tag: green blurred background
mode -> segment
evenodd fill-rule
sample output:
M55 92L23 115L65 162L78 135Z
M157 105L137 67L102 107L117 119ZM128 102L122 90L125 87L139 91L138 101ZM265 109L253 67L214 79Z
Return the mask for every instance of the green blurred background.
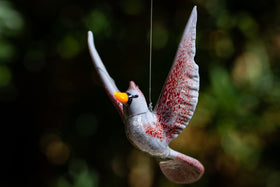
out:
M121 119L106 95L92 65L87 46L87 30L93 30L95 37L95 43L103 62L121 90L127 90L129 80L134 80L147 97L148 93L149 29L150 1L134 0L93 0L89 1L65 0L44 0L4 1L0 0L0 51L1 165L0 186L73 187L119 186L144 187L175 187L184 186L169 182L160 171L156 161L137 150L128 142ZM154 23L152 95L154 105L170 68L182 33L189 15L194 5L198 5L197 46L196 61L200 67L201 88L198 106L194 116L189 125L171 145L175 149L199 159L205 165L205 175L197 182L188 186L260 186L275 187L280 186L280 68L280 0L190 0L160 1L154 0Z

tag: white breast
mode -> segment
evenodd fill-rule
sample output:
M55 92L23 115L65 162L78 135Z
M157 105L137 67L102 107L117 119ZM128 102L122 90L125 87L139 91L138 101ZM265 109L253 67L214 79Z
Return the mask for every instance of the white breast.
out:
M157 120L155 116L150 112L146 112L146 113L138 115L128 118L125 125L126 125L126 133L129 139L136 147L142 151L147 153L150 155L158 157L165 158L169 155L169 148L167 142L159 139L148 134L146 132L147 127Z

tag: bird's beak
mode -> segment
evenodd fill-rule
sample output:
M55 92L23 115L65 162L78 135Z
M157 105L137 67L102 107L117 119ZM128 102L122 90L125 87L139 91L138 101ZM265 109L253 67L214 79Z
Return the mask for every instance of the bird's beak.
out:
M116 99L120 102L124 104L128 102L129 100L128 94L123 92L115 92L114 95Z

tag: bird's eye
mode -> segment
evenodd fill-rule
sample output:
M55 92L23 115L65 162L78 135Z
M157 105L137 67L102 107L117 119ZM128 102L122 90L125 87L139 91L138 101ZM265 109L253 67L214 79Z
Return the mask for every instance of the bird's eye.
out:
M138 98L138 95L133 95L127 92L129 99L127 103L129 106L132 102L133 97L134 98Z

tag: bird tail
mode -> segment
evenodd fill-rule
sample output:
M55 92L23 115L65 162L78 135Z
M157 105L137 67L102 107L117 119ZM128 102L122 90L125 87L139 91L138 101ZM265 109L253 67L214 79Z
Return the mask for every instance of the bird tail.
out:
M197 160L191 157L175 151L171 149L171 155L170 153L171 160L163 161L159 162L160 168L165 176L171 181L175 183L187 184L195 182L200 179L204 172L204 168L202 164Z

